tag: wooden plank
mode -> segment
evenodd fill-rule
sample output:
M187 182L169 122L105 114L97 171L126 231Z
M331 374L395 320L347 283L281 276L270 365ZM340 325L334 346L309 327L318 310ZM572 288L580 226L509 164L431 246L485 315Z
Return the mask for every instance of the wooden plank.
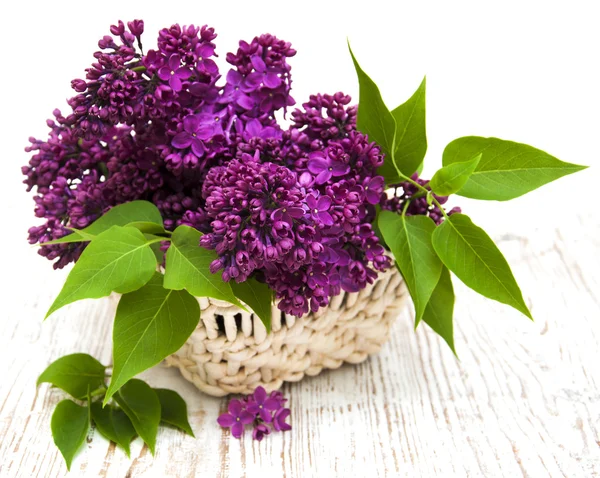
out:
M173 429L161 430L154 459L138 439L133 443L131 459L93 431L73 465L71 476L222 476L370 476L544 476L587 477L600 475L600 373L597 366L600 341L600 258L600 225L591 210L572 220L568 227L515 230L497 238L524 290L536 321L530 322L511 309L479 297L457 282L456 341L461 361L457 361L442 341L423 326L414 334L409 311L402 315L394 326L391 339L379 355L358 366L347 366L283 387L291 409L292 432L273 434L260 443L252 441L249 431L241 441L233 439L216 425L216 417L225 409L226 400L203 396L174 370L158 367L142 375L151 385L176 389L187 400L196 440ZM66 469L48 430L52 408L64 395L44 385L35 390L35 379L48 363L64 354L79 351L91 353L105 363L110 363L111 317L107 301L85 301L66 308L42 324L43 314L58 290L65 273L53 271L28 248L17 251L25 258L25 269L36 272L19 274L15 282L28 283L9 298L14 304L0 323L0 362L3 368L0 398L0 476L65 476Z

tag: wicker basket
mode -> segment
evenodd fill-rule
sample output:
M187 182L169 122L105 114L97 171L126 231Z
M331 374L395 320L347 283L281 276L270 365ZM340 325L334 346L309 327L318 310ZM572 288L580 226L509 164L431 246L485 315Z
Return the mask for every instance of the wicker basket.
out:
M261 384L268 391L277 389L286 381L299 381L305 375L315 376L325 368L339 368L343 362L356 363L362 362L371 354L377 353L388 337L390 326L406 303L407 295L405 285L396 269L392 268L389 272L381 273L375 282L357 293L342 293L332 299L328 307L301 318L286 315L274 306L272 312L272 331L269 335L259 318L226 302L200 297L201 321L184 346L176 353L166 359L166 365L179 368L184 377L202 391L213 396L223 396L231 393L248 394Z

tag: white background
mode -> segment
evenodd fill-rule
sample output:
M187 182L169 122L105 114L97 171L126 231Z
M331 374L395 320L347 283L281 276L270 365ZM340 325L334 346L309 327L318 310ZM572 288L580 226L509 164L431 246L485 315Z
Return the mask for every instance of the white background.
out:
M494 237L517 228L524 237L550 223L566 228L581 228L573 214L597 209L600 145L600 16L598 2L454 1L320 1L292 2L208 1L180 2L123 1L119 2L1 2L2 46L0 83L2 156L0 170L3 223L2 320L20 320L20 307L30 296L48 303L39 305L44 310L61 287L64 272L52 273L50 263L36 254L26 241L26 229L35 223L32 200L21 183L20 167L29 160L23 150L29 137L46 138L45 121L56 107L67 110L65 99L73 95L69 80L83 76L100 39L117 20L145 19L144 49L152 48L158 29L176 22L213 25L219 35L216 41L221 69L226 72L225 52L237 49L237 41L268 32L291 42L299 52L292 60L293 96L300 105L311 93L344 91L357 100L358 85L345 42L348 37L363 68L378 84L390 109L408 98L427 74L427 124L429 145L424 176L429 176L440 166L443 147L455 137L470 135L495 136L531 144L565 161L589 165L591 169L563 179L509 203L481 202L460 199L453 201ZM65 342L75 330L64 330ZM457 300L467 302L469 291ZM577 315L579 304L573 304L573 313ZM524 320L508 313L509 319ZM494 320L486 324L493 331Z
M51 266L26 246L26 229L35 223L32 198L24 192L19 168L29 160L23 149L29 136L47 137L45 121L56 107L67 110L65 99L73 95L69 80L83 77L99 40L117 20L145 19L145 49L152 48L158 29L176 22L213 25L219 35L216 41L220 67L226 73L225 53L237 49L237 42L268 31L292 43L299 53L290 61L293 66L293 95L299 105L312 93L345 91L357 100L358 86L345 43L348 37L362 66L378 84L390 109L407 99L417 87L423 75L427 75L427 124L429 145L424 176L429 176L440 166L443 147L455 137L470 135L493 136L531 144L565 161L595 166L600 162L600 13L597 2L541 2L423 1L408 2L382 1L224 2L79 2L2 2L3 64L0 77L2 109L2 200L11 234L2 234L12 253L5 258L4 268L13 271L11 282L18 290L35 281L36 271ZM550 221L568 221L569 214L596 200L595 185L599 174L592 168L509 203L483 203L470 200L454 201L494 236L516 221L526 229Z

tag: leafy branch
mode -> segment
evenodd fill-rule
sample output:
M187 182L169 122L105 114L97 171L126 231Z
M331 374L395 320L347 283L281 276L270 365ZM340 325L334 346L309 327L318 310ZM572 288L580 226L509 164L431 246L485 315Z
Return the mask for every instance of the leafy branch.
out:
M486 297L510 305L531 319L520 289L505 258L489 236L465 214L448 215L436 197L454 194L472 199L504 201L518 197L563 176L585 169L585 166L567 163L531 146L501 139L469 136L454 140L445 148L441 167L425 187L410 177L422 166L427 146L425 123L425 80L408 101L391 111L387 108L374 81L365 73L350 50L359 82L359 103L357 128L378 143L385 159L379 171L390 188L402 181L413 185L419 192L407 198L400 215L387 211L378 212L377 228L396 259L396 264L406 283L415 307L415 327L422 320L443 338L454 352L453 327L454 293L450 276L450 271L469 287ZM427 217L406 216L410 203L425 196L429 205L436 205L445 219L437 226Z
M69 470L75 456L82 446L92 424L102 436L118 445L129 457L131 441L139 435L154 455L157 432L160 423L171 425L182 430L189 435L194 436L187 417L187 406L181 396L172 390L154 389L139 379L129 379L110 400L104 400L108 390L107 384L106 367L89 355L80 353L63 356L51 364L39 377L37 385L46 382L65 391L75 400L65 399L58 403L51 419L51 429L55 444L59 448Z
M87 373L94 371L94 381L80 384L76 378L84 373L73 364L71 374L52 374L57 385L70 392L76 399L86 398L89 386L93 397L102 395L104 407L113 399L119 403L121 390L138 374L150 368L181 348L198 325L201 313L196 297L209 297L230 302L245 310L248 303L270 331L272 294L267 285L255 281L233 286L223 281L220 273L212 275L208 265L218 257L215 252L199 247L201 232L187 226L180 226L171 233L165 230L160 213L154 204L144 201L134 201L114 207L90 226L67 237L72 242L89 242L68 276L62 289L47 313L47 317L68 304L84 299L105 297L114 292L121 294L115 316L113 332L113 372L106 390L98 390L103 383L104 368L96 362L90 363L90 356L82 357L79 364ZM154 247L166 241L171 244L165 256L163 251ZM52 372L52 368L43 374L40 380ZM164 264L164 274L159 272Z

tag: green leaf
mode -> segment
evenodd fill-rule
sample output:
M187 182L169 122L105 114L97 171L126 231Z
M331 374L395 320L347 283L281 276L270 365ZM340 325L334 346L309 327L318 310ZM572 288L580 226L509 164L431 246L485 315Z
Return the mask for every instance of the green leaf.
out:
M155 450L156 438L161 417L161 405L157 395L153 389L144 382L138 379L132 379L124 385L114 397L115 400L130 420L137 433L148 446L153 456Z
M65 461L69 471L74 457L83 444L87 435L90 426L87 407L83 407L70 400L64 400L59 402L52 416L51 423L51 428L54 441Z
M168 356L180 349L197 326L200 318L200 308L197 300L184 290L168 290L163 287L163 276L158 273L141 289L122 296L117 308L113 332L113 371L110 384L104 400L105 404L120 387L137 374L159 363Z
M95 402L91 404L92 418L98 430L104 437L120 446L124 450L128 457L130 456L130 444L136 433L131 421L123 411L112 406L102 407L101 402Z
M82 353L76 353L61 357L48 366L40 376L37 381L37 385L45 382L50 383L68 393L76 399L84 399L87 394L88 388L93 391L99 388L103 383L105 375L105 367L98 361L90 355Z
M71 271L61 291L47 313L46 317L67 304L86 298L98 298L107 296L114 291L125 293L138 289L150 280L155 271L157 262L155 256L143 234L138 229L127 227L113 226L108 230L101 233L87 246Z
M380 147L386 158L386 163L395 172L392 160L394 149L394 139L396 132L396 126L394 118L384 102L377 86L373 80L363 71L356 59L348 42L348 47L357 73L359 84L359 103L357 117L357 129L362 132L368 135L370 141L375 141Z
M432 294L439 280L442 268L442 264L435 251L432 244L432 234L436 228L434 222L428 216L403 216L387 211L382 211L379 218L379 227L394 256L399 269L403 276L414 303L415 311L415 327L419 323Z
M426 124L426 79L424 78L415 93L404 103L396 108L391 112L396 124L395 144L393 157L396 167L386 162L379 171L386 179L388 185L400 182L401 178L397 173L396 168L404 174L409 177L422 166L427 149Z
M491 239L483 230L474 224L468 216L461 214L453 214L435 229L433 236L433 245L444 265L469 287L488 298L510 305L532 319L530 312L524 302L521 291L505 258Z
M197 297L209 297L227 301L247 310L235 297L229 283L223 281L221 272L214 274L210 273L209 267L211 262L217 258L216 253L199 246L201 233L193 228L181 225L175 230L171 238L171 244L166 255L166 261L164 287L168 289L180 290L185 288L188 292Z
M439 335L445 340L456 356L453 334L453 312L455 299L454 292L449 271L446 267L443 267L439 280L425 309L422 319L427 324Z
M245 281L240 283L232 281L231 286L235 295L250 307L254 313L258 315L269 333L271 329L271 322L273 295L272 291L267 284L259 282L256 279L250 278Z
M91 241L95 236L86 233L80 230L74 228L66 227L73 232L72 233L57 239L50 241L36 244L37 246L41 246L67 243L86 242Z
M91 425L91 413L92 395L92 391L88 384L87 390L86 397L87 402L88 420Z
M81 230L76 230L71 234L44 244L53 244L79 242L89 241L101 233L113 226L123 226L132 225L137 228L152 228L152 232L164 232L161 213L154 204L147 201L138 200L114 206L89 226Z
M434 193L440 196L448 196L457 192L466 184L469 178L478 165L482 155L481 153L472 159L464 162L453 163L443 167L435 173L429 184Z
M561 177L584 169L587 167L564 162L540 150L524 144L499 139L470 136L457 139L448 144L443 153L443 162L444 166L468 160L481 153L482 157L477 167L464 186L457 194L467 197L476 199L504 201L518 197Z
M151 242L150 246L155 256L156 260L158 264L163 264L165 257L165 253L161 248L161 243L159 242Z
M161 214L157 207L153 203L146 201L136 200L113 207L97 220L82 231L96 236L113 226L125 226L133 222L147 222L156 224L162 226L163 222Z
M145 234L161 234L165 233L165 229L162 225L146 221L136 221L126 224L127 227L133 227L139 230Z
M194 438L194 434L189 423L187 415L187 407L186 403L178 393L172 390L164 389L154 389L157 395L161 405L161 420L164 422L179 428Z
M118 441L115 442L124 449L128 457L130 456L130 444L136 435L136 431L131 421L122 409L111 407L111 422ZM99 401L97 405L100 405Z

